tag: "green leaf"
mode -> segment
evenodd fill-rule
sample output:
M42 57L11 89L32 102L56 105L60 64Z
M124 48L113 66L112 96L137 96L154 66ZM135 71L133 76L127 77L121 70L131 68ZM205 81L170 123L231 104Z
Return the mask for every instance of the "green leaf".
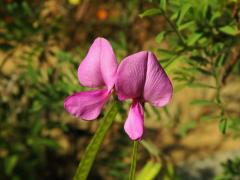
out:
M237 26L233 26L227 25L229 26L224 26L219 28L220 31L226 34L233 36L237 35L239 31L238 30Z
M46 138L34 137L33 138L29 138L27 141L28 145L35 147L36 149L40 147L45 147L45 146L50 148L53 149L59 149L60 146L59 145L56 141L55 143L55 140L50 139Z
M41 129L43 128L43 124L42 121L37 121L39 120L33 122L35 123L32 125L31 132L32 135L35 136L40 133Z
M219 123L219 129L223 135L224 133L225 135L227 128L227 119L224 117L222 117Z
M195 69L205 75L210 76L212 75L212 72L209 72L208 70L201 68L200 69L199 67Z
M141 14L140 15L141 18L149 16L158 15L156 14L160 14L163 12L161 10L156 8L151 8L153 9L149 9L144 12Z
M14 168L15 167L18 160L18 156L14 155L11 156L5 159L5 170L8 175L10 175L12 172Z
M33 13L30 7L27 2L23 2L22 4L24 12L25 13L30 16L33 14Z
M144 166L139 173L136 178L136 180L151 180L155 179L158 174L160 171L162 166L161 166L160 162L155 162L152 160L151 160L147 162Z
M154 156L158 156L159 155L159 151L157 147L150 141L142 140L141 143L142 144L144 148L146 148L147 151Z
M187 28L193 27L197 24L196 23L195 21L190 21L183 24L181 24L178 26L178 30L181 31Z
M117 102L114 102L114 103L107 113L105 117L99 121L101 121L101 123L98 128L87 148L83 156L75 174L74 179L75 180L83 180L87 179L87 177L95 159L97 153L99 149L108 130L112 124L113 121L117 114L118 110L118 106Z
M159 33L156 37L156 41L157 43L161 43L164 38L164 37L166 33L167 32L163 31Z
M188 38L187 43L190 47L191 46L195 44L202 36L202 34L200 33L195 33L193 34Z
M177 11L173 12L174 13L170 16L170 20L175 21L179 18L180 11Z
M214 115L216 116L213 115L203 115L205 116L201 116L200 119L202 121L206 122L211 120L218 119L221 117L219 116Z
M191 101L191 103L189 104L194 105L203 105L201 106L208 105L217 105L217 103L209 100L199 99L198 99Z
M35 143L41 146L46 146L53 149L59 149L60 146L59 145L56 141L55 143L55 140L50 139L46 138L37 138L36 140L35 138Z
M212 9L209 7L209 3L208 0L202 0L202 1L199 5L201 9L201 12L200 10L203 19L207 19L209 14L209 11Z
M209 63L208 59L198 55L193 55L195 56L191 56L190 59L191 60L192 60L202 65L207 65Z
M192 6L191 4L184 4L181 8L180 13L179 11L179 16L177 20L177 25L179 26L181 23L184 17L189 10Z
M159 6L162 10L166 11L166 8L167 4L166 0L160 0Z
M160 120L161 119L160 112L156 107L152 106L151 107L151 108L153 112L156 116L156 120Z
M173 58L171 57L176 56L177 52L165 49L163 49L160 48L156 50L161 54L162 57L169 58Z
M229 56L230 53L228 52L223 54L222 54L219 56L217 58L215 62L215 67L220 67L224 65L226 61Z
M214 21L221 17L222 13L221 15L221 12L217 11L214 11L211 18L210 22L213 23L214 23Z
M183 136L182 137L186 136L188 132L192 129L196 127L196 122L195 121L191 121L186 123L185 123L181 125L178 131L179 135Z
M194 88L209 88L216 89L216 87L206 84L200 83L188 83L187 86Z

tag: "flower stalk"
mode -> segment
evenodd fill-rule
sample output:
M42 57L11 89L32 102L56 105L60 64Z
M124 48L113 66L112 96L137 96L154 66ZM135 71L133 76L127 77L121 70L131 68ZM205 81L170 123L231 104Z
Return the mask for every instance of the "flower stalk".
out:
M138 144L139 144L138 140L135 140L133 143L133 149L132 154L131 165L129 177L129 180L135 180L136 169L137 157Z
M117 101L113 101L113 103L109 110L105 116L100 122L101 122L97 130L87 148L82 158L76 171L75 175L73 179L76 180L86 180L89 173L95 159L97 153L100 148L105 136L112 124L117 114L118 110L118 103Z

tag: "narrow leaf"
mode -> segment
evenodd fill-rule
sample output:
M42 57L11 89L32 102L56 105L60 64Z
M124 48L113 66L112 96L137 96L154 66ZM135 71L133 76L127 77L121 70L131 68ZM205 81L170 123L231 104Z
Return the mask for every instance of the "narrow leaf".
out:
M150 141L142 140L141 142L141 146L142 144L145 149L146 147L146 149L150 154L154 156L158 156L159 155L159 151L157 147Z
M166 8L167 4L166 0L160 0L160 1L159 5L162 10L166 11Z
M201 116L200 119L200 120L205 122L210 121L215 119L219 119L221 117L219 116L218 116L214 115L216 116L212 115L203 115L205 116Z
M190 86L188 87L197 88L209 88L216 89L216 87L206 84L200 83L190 83L186 85Z
M193 34L188 38L187 43L190 47L191 46L195 44L202 36L203 35L199 33L195 33Z
M224 26L219 28L220 31L224 33L229 35L234 36L238 34L238 28L235 26L231 26L227 25L229 26Z
M179 17L177 21L177 25L180 25L184 17L191 7L192 7L191 4L184 4L181 9L180 12Z
M226 61L229 56L230 53L228 52L223 54L222 54L219 56L217 58L215 62L215 67L220 67L224 65Z
M105 117L99 121L101 121L101 123L98 128L87 148L83 157L77 169L76 173L74 177L74 180L83 180L87 179L87 177L95 159L97 153L102 143L104 138L114 119L117 114L118 111L117 104L115 101L114 103L107 113Z
M156 41L157 43L161 43L164 38L164 37L166 33L167 32L163 31L159 33L156 37Z
M219 129L223 135L224 133L225 135L227 128L227 119L224 117L223 116L219 123Z
M185 123L180 126L178 132L178 134L182 136L182 137L186 136L189 131L196 127L196 125L197 125L195 121L191 121L186 123Z
M212 73L202 68L196 68L196 70L204 74L205 75L211 76L212 74Z
M195 55L197 56L191 56L190 59L202 65L207 65L209 63L208 59L201 56Z
M16 165L18 160L18 156L14 155L11 156L5 159L5 170L8 175L11 175L13 170Z
M218 104L214 102L209 100L199 99L198 99L191 101L191 103L189 104L194 105L204 105L202 106L207 105L216 105Z
M178 26L178 30L181 31L185 29L190 27L194 27L196 24L196 22L194 21L190 21L188 22L187 22L183 24L181 24Z
M148 161L140 172L137 176L136 180L151 180L155 179L158 174L160 171L162 166L161 166L160 162L154 162L153 160L149 160L151 161Z
M163 12L161 10L156 8L151 8L153 9L149 9L144 12L141 14L140 15L141 18L149 16L158 15L156 14L160 14Z
M165 49L163 49L160 48L156 50L161 54L161 56L168 58L166 57L170 58L176 55L177 53L177 52Z

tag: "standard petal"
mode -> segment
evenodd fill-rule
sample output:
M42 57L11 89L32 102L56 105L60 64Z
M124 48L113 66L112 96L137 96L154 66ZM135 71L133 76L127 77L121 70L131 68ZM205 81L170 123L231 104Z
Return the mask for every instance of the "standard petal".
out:
M92 120L96 119L99 115L101 111L101 110L108 99L110 94L109 94L107 89L102 89L104 90L95 90L82 92L76 93L66 98L64 102L64 106L65 108L68 112L76 117L78 117L85 120Z
M144 126L144 111L142 106L140 102L133 102L133 104L131 105L127 120L126 121L124 125L124 129L125 131L132 140L141 140L142 136L143 136Z
M144 100L148 101L154 105L157 106L161 106L159 107L166 105L170 100L172 96L173 90L171 82L168 77L164 70L158 62L157 59L153 53L149 52L148 53L148 60L146 77L144 89Z
M110 89L112 88L114 84L115 76L117 69L117 62L112 48L110 44L106 39L102 38L97 38L93 43L90 48L86 56L79 66L78 71L78 78L81 84L88 87L92 87L105 86L105 85Z
M148 52L144 51L129 56L124 59L119 66L117 73L116 83L115 85L117 93L118 96L120 100L122 100L130 98L136 99L137 98L141 98L143 92L145 79L146 75L147 65L147 60Z
M102 77L105 83L109 90L112 89L115 83L115 79L118 66L117 60L111 45L106 39L102 38L101 39L101 54L100 59L101 63L101 71Z

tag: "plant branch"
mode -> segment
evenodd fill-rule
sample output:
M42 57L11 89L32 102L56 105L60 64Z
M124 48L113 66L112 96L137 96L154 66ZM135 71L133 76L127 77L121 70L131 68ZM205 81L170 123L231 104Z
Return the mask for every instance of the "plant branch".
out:
M171 27L178 37L183 46L187 46L186 45L183 38L181 34L178 30L175 24L174 25L174 21L173 23L170 18L167 16L165 11L161 9L162 13L163 16Z
M221 80L222 84L225 84L228 77L231 73L234 67L240 59L240 54L239 50L240 52L240 47L238 48L237 48L235 52L233 52L232 58L230 63L229 64L225 69L225 71L223 75Z

